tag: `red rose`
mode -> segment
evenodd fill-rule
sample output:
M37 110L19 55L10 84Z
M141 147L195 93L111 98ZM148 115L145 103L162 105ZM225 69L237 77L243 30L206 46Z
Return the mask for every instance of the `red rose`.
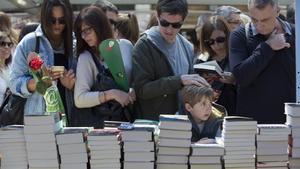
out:
M44 62L40 57L36 57L32 59L29 63L30 70L31 69L33 70L36 71L40 69L41 69L42 66Z

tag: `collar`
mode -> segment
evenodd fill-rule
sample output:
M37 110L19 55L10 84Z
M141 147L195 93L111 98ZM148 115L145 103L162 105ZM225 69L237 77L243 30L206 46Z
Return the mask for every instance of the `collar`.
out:
M284 30L286 34L292 35L291 28L290 24L289 24L286 22L277 17L277 19L281 25ZM251 21L250 25L251 23L251 27L253 36L255 36L259 34L256 29L253 23Z

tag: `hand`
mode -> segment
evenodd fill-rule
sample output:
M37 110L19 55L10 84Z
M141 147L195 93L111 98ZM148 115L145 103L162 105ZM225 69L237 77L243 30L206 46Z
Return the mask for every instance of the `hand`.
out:
M27 84L27 88L29 92L33 93L36 89L36 81L34 79L30 79Z
M290 44L286 42L286 40L283 33L277 33L277 29L275 30L274 30L266 42L272 49L276 51L279 50L283 49L284 48L290 48Z
M49 75L52 81L55 81L59 79L64 76L65 70L64 72L60 71L56 71L52 68L54 67L49 67L51 68L47 68L48 72Z
M110 89L112 90L105 91L106 95L106 101L111 100L115 100L119 103L120 103L122 107L127 106L130 102L130 98L129 94L120 90L114 89Z
M200 75L209 83L210 84L211 84L215 81L219 79L219 78L216 74L210 73L204 73Z
M181 79L182 83L184 86L189 85L205 86L210 86L208 82L203 78L197 74L190 74L188 75L181 75Z
M136 97L135 90L132 88L130 88L128 93L129 95L129 99L131 104L133 104L136 99Z
M76 78L75 79L75 74L71 68L69 71L65 70L62 77L60 75L60 81L63 86L70 90L72 90L75 84Z
M234 76L231 72L224 72L224 73L220 79L218 80L221 82L227 84L231 84L235 85L236 81L236 80Z

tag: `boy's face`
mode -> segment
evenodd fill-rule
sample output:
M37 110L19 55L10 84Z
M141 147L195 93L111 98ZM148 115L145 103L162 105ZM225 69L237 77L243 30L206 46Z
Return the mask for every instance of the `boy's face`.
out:
M200 102L196 103L193 107L191 105L187 103L185 104L185 108L190 112L193 117L197 122L206 121L210 116L212 111L212 107L211 100L207 97L203 97Z

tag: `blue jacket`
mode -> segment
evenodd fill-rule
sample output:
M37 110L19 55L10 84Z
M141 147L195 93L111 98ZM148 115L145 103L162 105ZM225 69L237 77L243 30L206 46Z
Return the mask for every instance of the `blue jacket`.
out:
M28 54L35 51L36 41L36 36L40 37L39 43L40 45L39 47L40 55L46 65L53 66L54 62L54 55L52 47L48 39L47 39L42 31L41 26L39 26L35 32L30 33L23 38L21 42L17 46L15 52L13 56L12 67L10 75L10 81L9 85L12 92L27 99L24 110L24 115L40 114L44 114L45 110L45 103L42 95L36 92L32 93L28 91L27 87L27 83L32 77L29 72L28 66L27 59ZM73 98L71 90L66 92L67 105L68 107L73 105ZM76 68L75 63L73 57L69 57L69 68Z

